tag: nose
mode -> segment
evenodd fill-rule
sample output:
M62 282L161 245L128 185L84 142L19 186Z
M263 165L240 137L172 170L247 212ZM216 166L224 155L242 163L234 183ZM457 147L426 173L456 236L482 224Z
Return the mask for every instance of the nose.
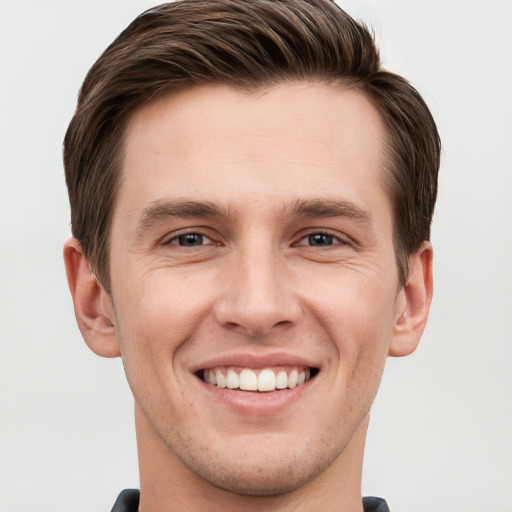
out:
M284 256L280 255L278 251L264 245L258 250L253 246L249 250L239 252L230 262L223 283L222 291L215 307L215 315L217 322L226 328L240 331L251 337L261 337L268 334L277 328L289 326L297 323L301 314L301 305L294 291L293 283Z

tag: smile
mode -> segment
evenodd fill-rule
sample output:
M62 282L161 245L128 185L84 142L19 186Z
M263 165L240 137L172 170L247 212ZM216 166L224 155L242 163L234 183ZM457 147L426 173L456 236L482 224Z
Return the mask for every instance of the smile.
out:
M201 373L202 380L207 383L220 388L237 389L245 391L270 392L278 390L291 389L301 386L311 378L315 376L318 372L317 368L294 367L267 368L257 369L234 367L218 367L203 370Z

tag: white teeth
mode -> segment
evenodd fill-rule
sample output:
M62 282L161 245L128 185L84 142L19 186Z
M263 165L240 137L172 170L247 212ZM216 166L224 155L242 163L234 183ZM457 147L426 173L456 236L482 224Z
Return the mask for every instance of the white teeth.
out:
M284 389L288 387L288 377L287 373L283 370L279 371L276 377L276 388L279 389Z
M239 377L237 373L232 369L228 369L226 379L226 387L230 389L234 389L239 388Z
M203 372L203 380L207 383L220 388L238 389L245 391L255 391L266 392L285 389L291 389L302 385L310 379L311 373L309 368L300 370L297 368L292 368L289 374L283 369L276 372L270 368L266 368L258 371L248 368L242 368L238 374L233 367L229 368L223 367L224 368L208 369Z
M227 384L226 383L226 378L220 369L216 369L215 373L217 384L218 387L225 388Z
M239 386L241 390L254 391L258 390L258 378L254 372L250 369L244 369L240 372L239 379Z
M297 386L298 382L298 371L295 369L293 369L290 373L289 377L288 378L288 387L291 389Z
M258 378L257 387L259 391L265 392L267 391L271 391L275 390L276 386L276 377L273 371L269 369L265 369L260 372Z

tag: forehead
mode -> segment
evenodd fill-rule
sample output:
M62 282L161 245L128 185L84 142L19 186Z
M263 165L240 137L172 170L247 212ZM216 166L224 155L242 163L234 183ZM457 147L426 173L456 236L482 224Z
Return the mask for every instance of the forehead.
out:
M318 177L335 169L341 174L350 174L353 181L383 181L385 127L380 114L362 93L323 84L296 82L248 93L236 91L226 86L210 86L190 88L164 97L136 111L130 119L126 130L123 181L143 189L150 184L171 179L176 189L183 186L182 192L207 193L206 187L196 187L200 181L205 185L209 181L209 193L233 183L233 178L243 181L246 186L251 182L255 192L260 185L290 186L293 179L295 185L313 183L318 187Z
M297 202L323 200L339 202L381 219L382 226L374 226L376 231L391 232L391 206L383 186L384 148L385 129L379 113L365 96L358 92L320 84L296 82L248 93L223 86L196 87L168 95L136 111L127 126L121 184L114 213L113 229L132 230L152 205L173 202L207 202L230 212L232 219L243 214L247 218L276 220L277 216L291 210Z

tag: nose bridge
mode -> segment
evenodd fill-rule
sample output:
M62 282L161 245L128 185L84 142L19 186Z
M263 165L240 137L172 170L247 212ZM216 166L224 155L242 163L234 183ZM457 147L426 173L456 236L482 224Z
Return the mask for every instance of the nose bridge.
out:
M220 302L218 314L218 319L224 326L241 328L252 336L264 335L277 325L289 324L295 322L300 311L300 307L294 295L292 283L287 279L286 264L283 255L272 241L264 236L251 236L242 242L232 260L232 268L228 269L230 275L227 281L227 287Z

